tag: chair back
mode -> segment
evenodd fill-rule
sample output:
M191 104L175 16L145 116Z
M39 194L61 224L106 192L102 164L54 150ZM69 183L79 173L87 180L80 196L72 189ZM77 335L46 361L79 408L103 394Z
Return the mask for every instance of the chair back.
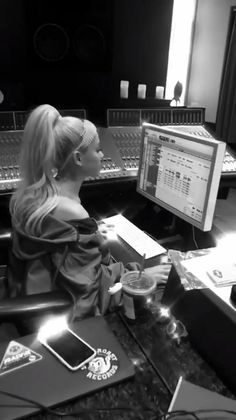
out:
M7 265L8 261L8 251L11 246L12 240L12 231L9 227L9 229L0 229L0 264Z
M1 229L0 232L0 300L1 300L9 295L8 280L8 272L9 254L9 250L11 246L12 242L12 231L9 227L9 229Z
M30 333L36 330L43 320L53 315L64 313L65 314L73 314L73 298L66 290L55 290L50 292L23 296L10 297L8 274L8 268L10 261L9 255L12 243L12 229L2 229L0 232L0 322L13 322L17 327L18 331L22 334Z

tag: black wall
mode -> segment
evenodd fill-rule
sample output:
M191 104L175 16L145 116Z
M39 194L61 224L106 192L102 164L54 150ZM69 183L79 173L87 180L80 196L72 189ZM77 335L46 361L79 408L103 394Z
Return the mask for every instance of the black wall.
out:
M147 96L154 97L155 93L155 86L160 85L164 86L166 81L167 66L171 24L173 0L117 0L115 4L115 16L114 29L115 33L114 42L114 51L113 70L116 81L122 79L131 81L131 96L137 96L137 83L143 83L147 84Z
M2 90L4 94L5 100L0 106L0 110L13 109L21 109L25 104L25 89L23 81L26 70L27 55L26 50L26 35L25 31L26 27L22 5L22 1L2 0L0 2L0 90Z
M63 2L58 0L0 0L0 88L5 92L5 100L0 106L0 110L28 108L41 103L50 103L61 108L85 106L92 113L103 113L108 106L116 106L119 96L119 83L121 79L130 80L130 97L135 99L138 83L147 83L147 96L154 97L155 85L165 85L166 77L173 0L85 0L67 0ZM58 30L60 43L60 47L52 34L44 30L47 23L53 23ZM42 59L36 51L36 47L39 37L34 36L37 31L42 34L40 47L44 53L48 54L47 59ZM58 55L56 59L51 53L56 50Z

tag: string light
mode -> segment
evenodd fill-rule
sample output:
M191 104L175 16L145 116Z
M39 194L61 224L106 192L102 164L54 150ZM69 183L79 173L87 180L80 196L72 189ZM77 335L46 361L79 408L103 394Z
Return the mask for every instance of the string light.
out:
M167 335L172 339L176 341L179 346L182 337L186 337L188 334L186 329L183 323L172 316L169 323L166 328Z
M167 323L166 330L166 332L169 337L177 342L179 345L182 337L186 337L188 334L186 329L183 323L175 318L171 313L170 308L164 305L158 304L156 304L156 306L157 322L162 323Z

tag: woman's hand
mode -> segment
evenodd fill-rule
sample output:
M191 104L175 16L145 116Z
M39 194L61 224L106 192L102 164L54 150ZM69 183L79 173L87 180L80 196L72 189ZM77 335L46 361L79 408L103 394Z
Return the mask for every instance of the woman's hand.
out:
M162 282L166 282L168 278L169 273L171 268L171 264L161 264L156 266L147 268L144 270L146 274L155 279L157 283Z
M99 231L102 235L105 240L114 239L116 238L115 230L115 226L111 224L101 223L98 225L98 229Z

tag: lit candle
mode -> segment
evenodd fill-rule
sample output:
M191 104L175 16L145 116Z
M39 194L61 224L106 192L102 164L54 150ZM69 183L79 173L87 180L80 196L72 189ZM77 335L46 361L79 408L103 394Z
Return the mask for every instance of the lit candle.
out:
M146 84L139 84L138 87L138 98L143 99L145 99L146 95Z
M126 81L122 80L120 82L120 97L122 98L126 98L126 99L128 98L129 82L130 81Z
M163 99L164 93L164 87L162 86L156 86L155 98L158 99Z

